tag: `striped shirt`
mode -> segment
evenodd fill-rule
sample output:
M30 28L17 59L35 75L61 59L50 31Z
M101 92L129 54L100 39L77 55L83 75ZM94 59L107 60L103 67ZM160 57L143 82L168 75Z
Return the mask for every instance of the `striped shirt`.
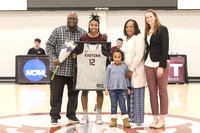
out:
M46 41L46 45L45 49L51 60L50 63L50 71L54 72L54 71L56 67L53 63L54 58L55 59L58 59L60 51L62 46L66 40L79 41L81 36L82 36L87 33L85 30L79 27L78 27L76 31L70 31L69 27L66 25L58 27L51 33L51 34L47 42ZM72 77L74 73L73 60L72 56L70 54L61 64L61 65L58 69L55 75L66 76Z

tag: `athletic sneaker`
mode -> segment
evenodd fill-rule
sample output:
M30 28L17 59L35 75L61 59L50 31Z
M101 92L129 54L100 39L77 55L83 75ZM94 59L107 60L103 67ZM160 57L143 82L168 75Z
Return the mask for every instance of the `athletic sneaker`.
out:
M95 123L98 124L103 124L101 115L97 115L96 118Z
M89 119L88 115L84 115L82 118L80 123L83 124L85 124L89 123Z

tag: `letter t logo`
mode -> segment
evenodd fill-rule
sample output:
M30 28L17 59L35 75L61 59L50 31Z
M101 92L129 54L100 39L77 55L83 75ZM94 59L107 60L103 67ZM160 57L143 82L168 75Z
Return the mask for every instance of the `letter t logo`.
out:
M179 75L178 72L178 68L183 66L183 64L169 64L171 65L169 66L174 68L174 76L178 76Z

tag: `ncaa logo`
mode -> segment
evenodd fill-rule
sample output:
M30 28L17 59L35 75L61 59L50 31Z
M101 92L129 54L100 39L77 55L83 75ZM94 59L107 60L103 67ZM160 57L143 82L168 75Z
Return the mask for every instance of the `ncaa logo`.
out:
M32 59L27 62L26 63L24 66L23 71L24 75L28 80L33 81L38 81L42 79L43 77L47 77L46 74L46 67L44 63L40 60L36 59Z

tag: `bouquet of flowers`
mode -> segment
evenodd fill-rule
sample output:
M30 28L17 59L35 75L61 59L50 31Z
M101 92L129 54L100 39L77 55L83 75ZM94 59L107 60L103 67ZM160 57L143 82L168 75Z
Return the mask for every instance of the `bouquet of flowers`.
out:
M58 59L60 62L61 63L67 58L77 45L77 44L72 41L66 40L64 44L62 45L61 50L59 54L59 59ZM52 74L51 80L53 80L55 74L59 66L57 65L53 75Z

